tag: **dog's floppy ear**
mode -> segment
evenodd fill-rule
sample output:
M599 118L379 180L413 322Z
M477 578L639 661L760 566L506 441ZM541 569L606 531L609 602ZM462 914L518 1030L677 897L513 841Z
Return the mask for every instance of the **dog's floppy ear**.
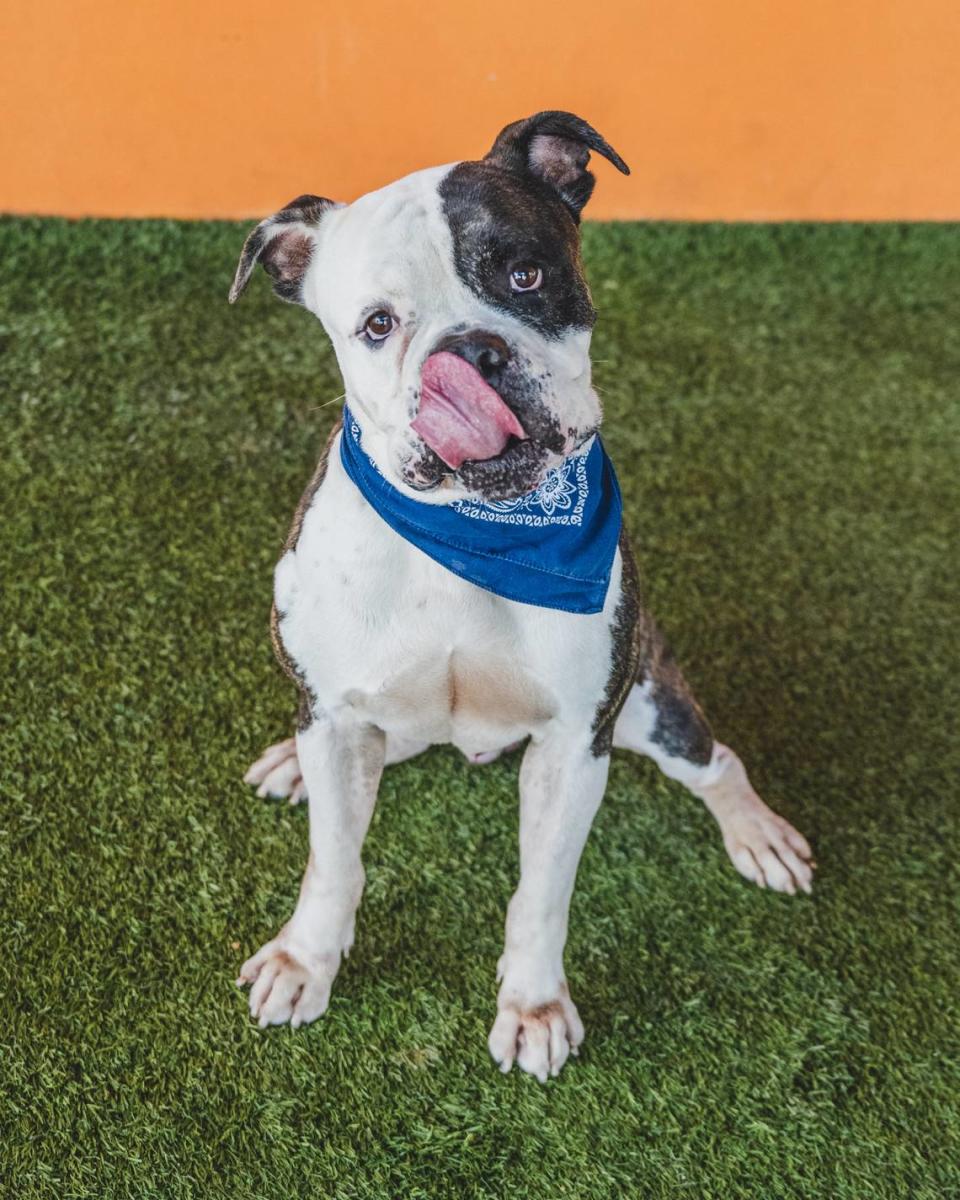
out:
M576 220L593 191L595 178L587 169L591 150L602 155L624 174L630 174L628 165L593 127L572 113L551 110L542 112L504 127L485 159L513 172L530 174L556 191Z
M334 202L318 196L305 194L291 201L279 211L259 224L246 239L228 298L232 305L244 291L258 261L272 278L274 290L280 298L293 303L302 303L302 283L313 253L320 222L325 212L337 206Z

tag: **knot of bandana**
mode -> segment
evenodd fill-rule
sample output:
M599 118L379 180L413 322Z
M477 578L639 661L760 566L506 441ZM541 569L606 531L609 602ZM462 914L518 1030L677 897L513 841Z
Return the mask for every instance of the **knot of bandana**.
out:
M594 436L587 448L550 470L538 488L516 499L498 502L459 499L446 504L426 504L407 496L389 483L361 446L361 430L345 406L339 452L345 471L374 510L397 533L444 568L486 590L513 601L579 614L597 613L603 609L621 528L622 503L615 472L598 436Z

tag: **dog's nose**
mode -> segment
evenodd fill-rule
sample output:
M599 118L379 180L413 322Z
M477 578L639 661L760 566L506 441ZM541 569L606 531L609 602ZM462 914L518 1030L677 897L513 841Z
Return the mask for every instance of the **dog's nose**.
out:
M497 335L481 331L471 331L466 333L450 335L442 340L435 348L435 352L444 351L456 354L471 364L489 384L495 387L503 371L510 359L510 350L506 342Z

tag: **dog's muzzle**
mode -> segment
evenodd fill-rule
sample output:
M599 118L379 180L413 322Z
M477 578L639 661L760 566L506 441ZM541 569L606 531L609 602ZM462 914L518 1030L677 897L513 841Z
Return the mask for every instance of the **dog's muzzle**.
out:
M527 436L522 424L496 387L511 356L506 343L496 335L474 332L444 339L425 360L421 370L419 407L411 427L447 467L455 471L466 461L479 462L497 458L512 440L523 441Z

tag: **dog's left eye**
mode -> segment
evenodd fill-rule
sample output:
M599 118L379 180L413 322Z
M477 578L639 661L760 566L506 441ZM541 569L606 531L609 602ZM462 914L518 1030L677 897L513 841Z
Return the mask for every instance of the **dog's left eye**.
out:
M524 292L534 291L541 286L543 279L542 269L536 264L531 262L523 262L513 267L510 274L510 282L513 291Z
M366 320L364 326L364 332L371 341L381 341L391 333L395 325L395 321L392 315L384 310L378 310L370 315Z

